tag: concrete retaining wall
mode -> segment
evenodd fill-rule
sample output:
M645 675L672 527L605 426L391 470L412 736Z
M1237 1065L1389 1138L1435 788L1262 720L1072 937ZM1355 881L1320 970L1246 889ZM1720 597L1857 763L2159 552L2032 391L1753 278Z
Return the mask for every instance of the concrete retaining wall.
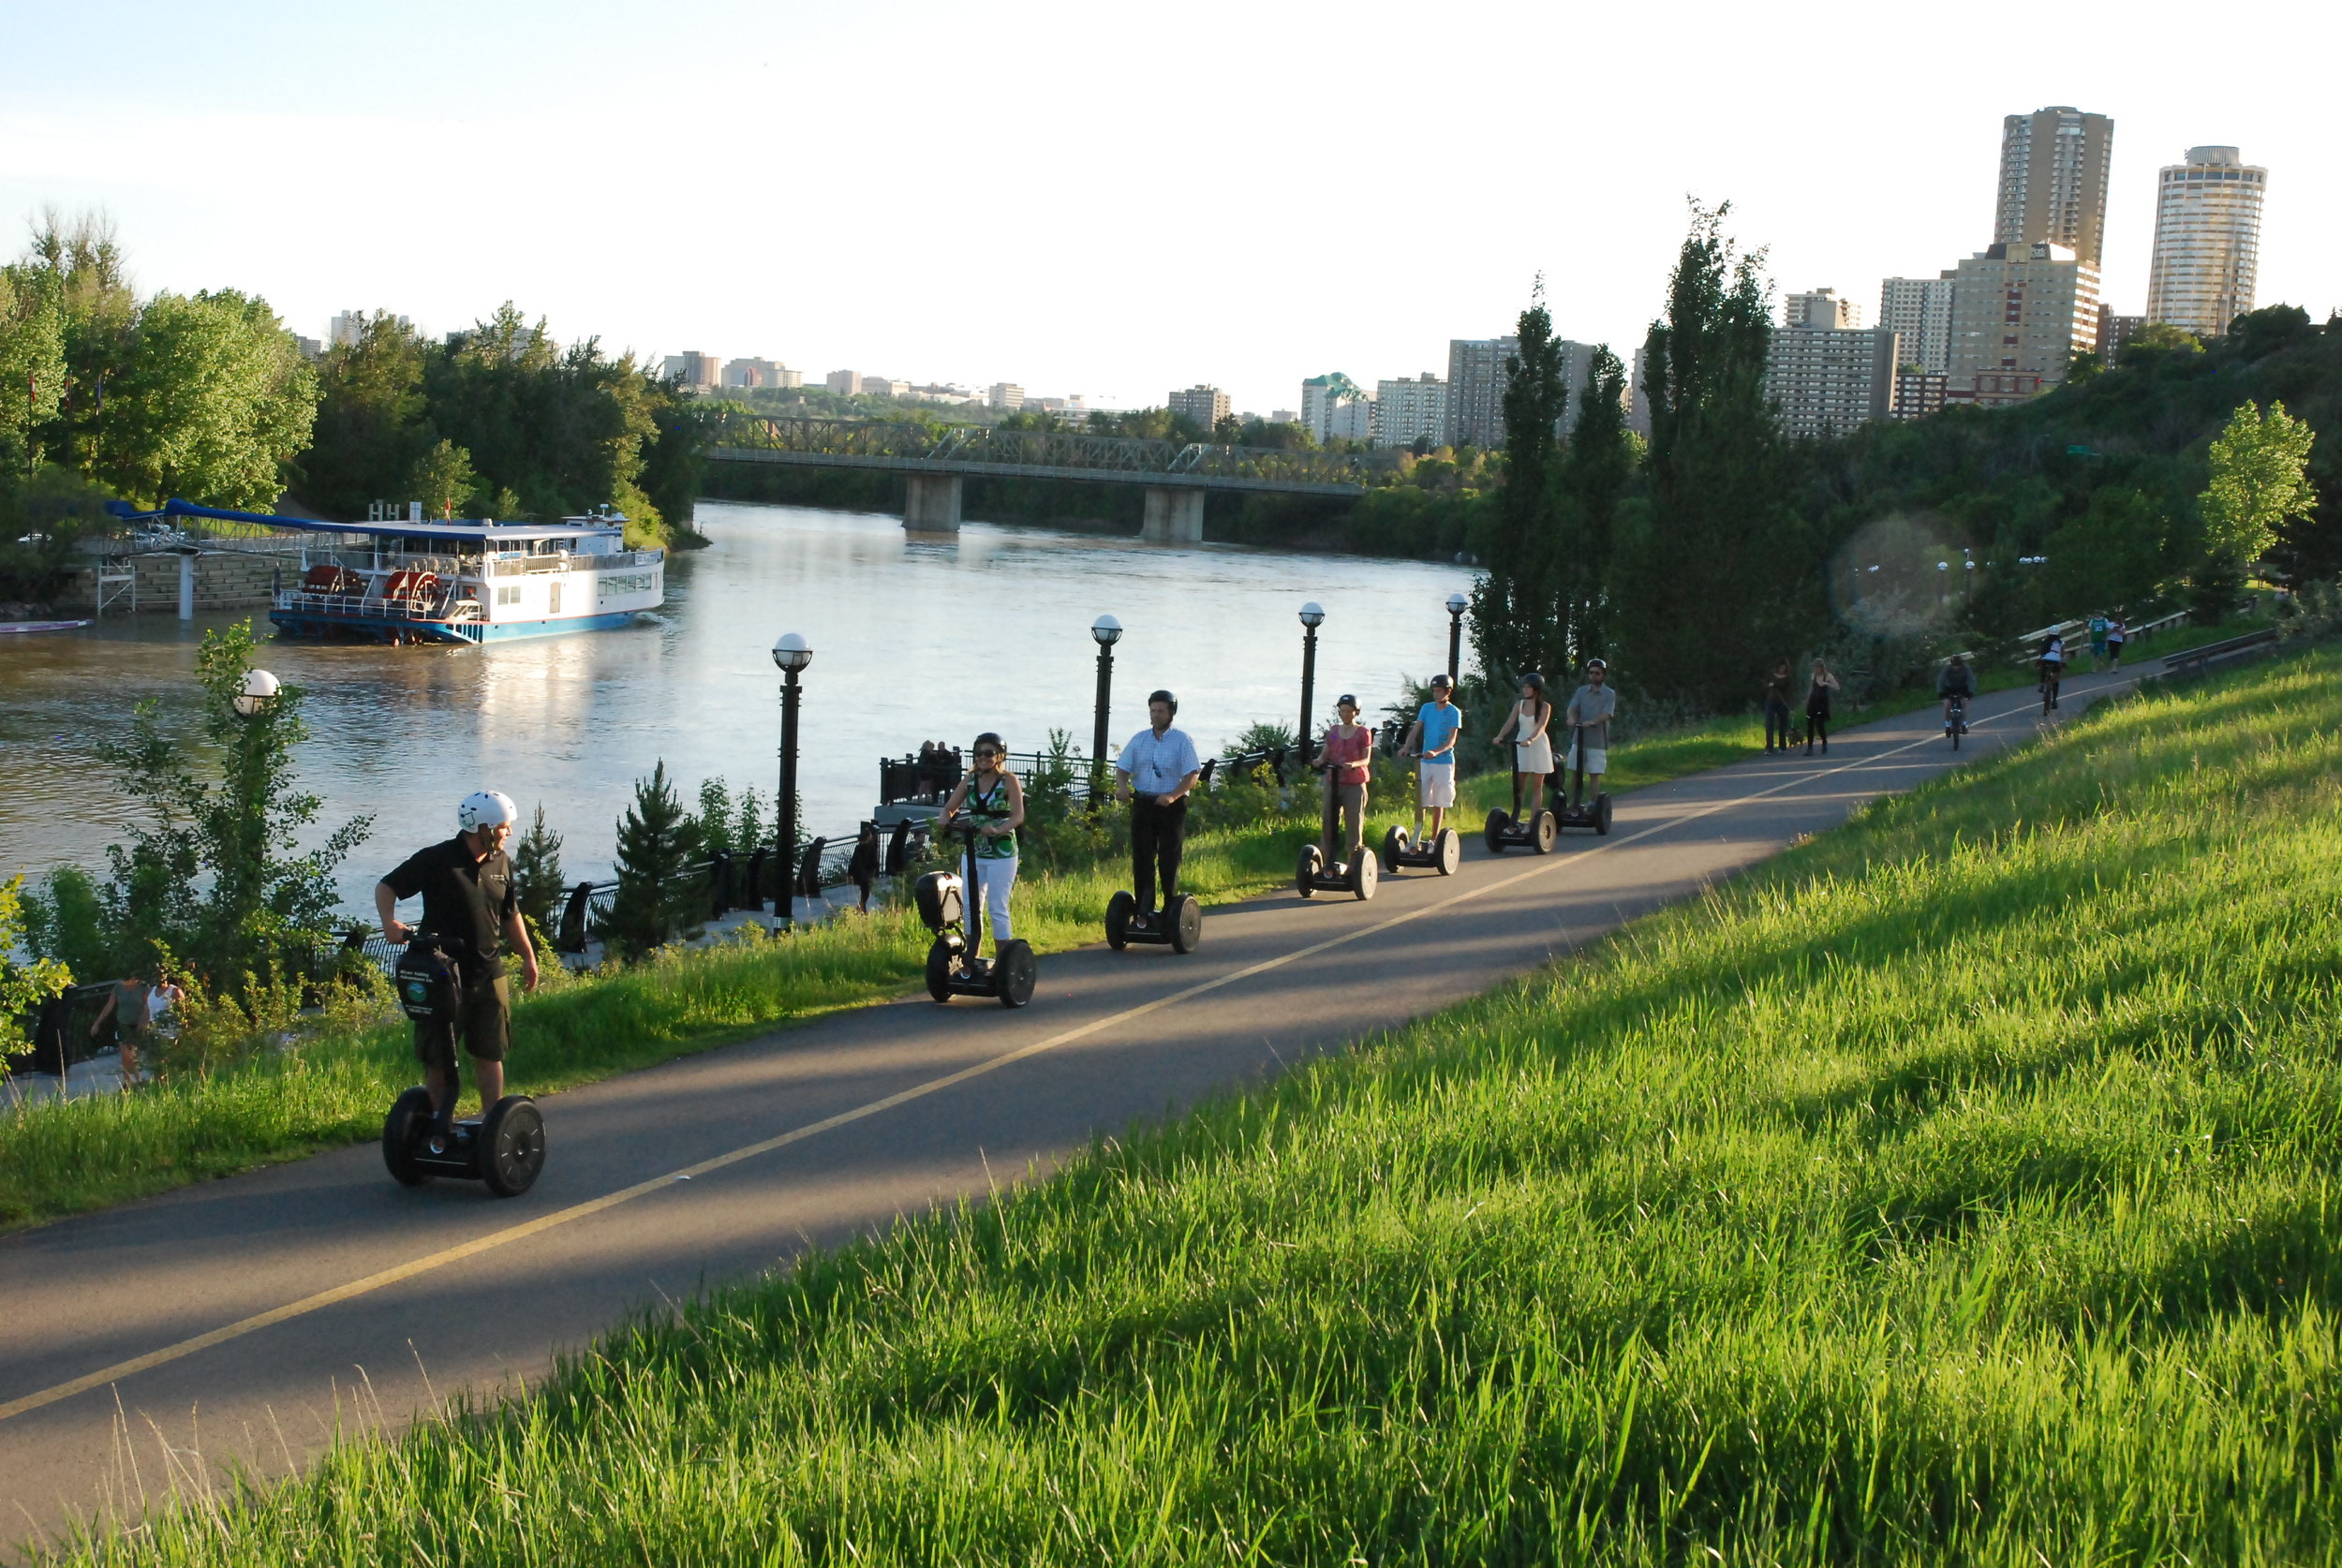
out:
M285 552L222 551L199 554L195 559L195 607L198 611L263 607L268 604L278 572L289 583L300 575L300 555L297 548ZM175 614L178 606L180 558L177 553L161 552L121 558L136 572L136 612L142 614ZM88 615L97 603L95 566L73 572L52 604L60 614ZM108 614L125 613L131 607L126 599L109 605Z

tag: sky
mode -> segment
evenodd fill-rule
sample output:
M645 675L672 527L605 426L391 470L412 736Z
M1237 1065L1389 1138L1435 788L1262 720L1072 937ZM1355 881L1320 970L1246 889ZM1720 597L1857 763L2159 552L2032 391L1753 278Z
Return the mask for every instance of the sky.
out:
M262 295L304 336L343 308L391 309L438 333L513 302L566 340L596 335L609 348L775 358L815 377L835 369L1147 407L1198 380L1227 389L1238 409L1297 408L1303 377L1337 369L1362 382L1445 369L1447 339L1505 333L1539 275L1562 335L1630 347L1659 308L1691 200L1733 204L1727 228L1786 289L1832 286L1875 313L1882 276L1929 275L1989 244L2002 116L2064 103L2115 119L2105 295L2120 312L2143 310L2156 170L2196 143L2231 143L2270 170L2259 299L2342 308L2342 134L2332 114L2342 7L2280 1L2219 23L2196 4L1746 7L1713 5L955 5L723 0L445 0L320 6L279 0L0 0L0 218L18 232L46 208L110 214L141 290L234 287Z

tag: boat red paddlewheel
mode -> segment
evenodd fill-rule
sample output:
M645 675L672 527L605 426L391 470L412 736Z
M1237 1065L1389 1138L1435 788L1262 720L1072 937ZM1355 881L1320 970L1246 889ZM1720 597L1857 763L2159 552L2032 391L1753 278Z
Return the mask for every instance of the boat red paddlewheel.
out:
M393 572L385 582L382 597L385 602L414 611L423 610L436 600L438 591L439 580L435 572L417 569L407 569Z
M303 580L303 591L315 594L347 595L363 592L363 581L357 573L338 565L323 564L309 568Z

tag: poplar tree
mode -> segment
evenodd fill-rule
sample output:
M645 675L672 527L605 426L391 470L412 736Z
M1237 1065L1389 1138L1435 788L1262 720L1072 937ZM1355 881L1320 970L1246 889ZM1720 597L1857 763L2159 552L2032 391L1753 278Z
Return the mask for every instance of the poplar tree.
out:
M2190 578L2191 594L2198 617L2214 621L2225 614L2240 588L2246 570L2272 546L2283 523L2306 516L2316 508L2317 495L2305 473L2315 436L2308 424L2289 415L2282 402L2273 401L2265 414L2251 401L2237 407L2207 455L2209 481L2198 499L2204 525L2204 555Z
M1517 324L1518 350L1506 361L1505 477L1494 529L1488 540L1488 573L1473 589L1473 637L1483 671L1505 679L1527 671L1554 656L1562 619L1561 551L1557 520L1557 432L1565 411L1566 392L1561 346L1553 335L1540 276Z
M1618 512L1633 477L1637 444L1626 424L1626 376L1622 362L1605 343L1594 347L1561 472L1561 612L1558 645L1548 668L1574 672L1592 657L1609 657L1608 586L1614 555Z

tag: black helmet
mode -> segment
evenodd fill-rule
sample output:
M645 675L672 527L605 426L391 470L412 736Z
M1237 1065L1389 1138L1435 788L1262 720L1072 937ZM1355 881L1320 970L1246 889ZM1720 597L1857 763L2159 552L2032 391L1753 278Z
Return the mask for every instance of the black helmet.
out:
M1584 666L1585 670L1590 671L1600 670L1607 673L1607 661L1598 656L1587 659Z
M1172 715L1176 716L1178 704L1175 696L1168 688L1159 688L1149 695L1148 702L1149 705L1158 702L1165 703L1169 708Z
M1541 673L1533 671L1524 673L1519 678L1519 685L1531 687L1541 696L1545 693L1547 688L1545 680Z
M1006 751L1005 743L998 732L985 732L976 736L973 743L973 749L979 750L989 746L1004 755Z
M1336 707L1346 705L1355 709L1360 706L1355 694L1343 693L1336 699Z

